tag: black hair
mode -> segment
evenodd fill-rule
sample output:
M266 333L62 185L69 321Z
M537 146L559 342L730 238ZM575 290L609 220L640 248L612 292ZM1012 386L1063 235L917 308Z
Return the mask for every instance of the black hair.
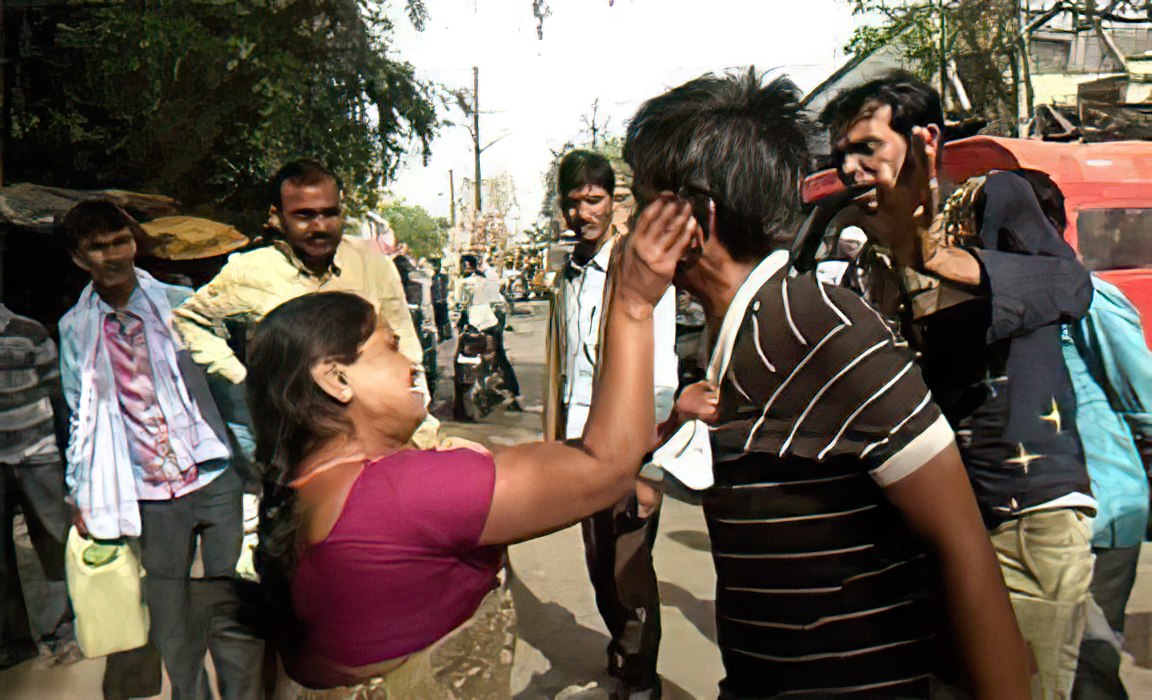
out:
M334 182L339 193L343 191L343 184L340 178L323 164L316 160L307 158L300 158L284 164L276 173L271 180L269 194L272 202L278 209L282 208L282 188L285 181L297 186L317 185L327 181Z
M925 127L933 123L943 130L945 122L940 95L934 88L910 73L903 71L892 71L878 78L840 92L822 110L820 120L829 130L832 140L837 140L857 121L872 114L878 107L886 105L892 109L891 128L906 137L910 136L914 127Z
M265 627L283 654L292 659L300 638L297 620L292 611L290 582L300 548L295 490L290 484L300 464L326 441L351 433L352 426L342 406L318 386L311 374L312 367L328 358L351 364L376 328L376 313L372 304L358 295L342 292L320 292L297 297L276 307L256 326L249 347L246 387L256 441L255 459L262 467L263 494L260 506L259 535L256 564L261 577L261 610Z
M615 189L616 175L609 160L601 154L586 150L573 150L566 154L559 163L557 173L557 193L563 205L569 192L591 185L601 187L611 196Z
M122 208L113 202L101 199L90 199L79 202L67 212L59 223L58 228L63 237L66 250L72 253L80 250L86 241L98 235L117 232L126 228L131 231L135 240L140 244L143 240L143 233L135 219Z
M716 208L717 236L736 260L761 258L791 236L800 219L801 205L799 187L808 161L807 140L809 126L798 110L799 89L786 77L778 77L766 85L752 67L738 74L701 76L644 103L633 118L627 131L623 154L633 171L633 188L638 211L662 190L687 191L711 198Z
M1067 225L1067 215L1065 209L1065 198L1063 192L1047 173L1035 170L1022 168L1014 171L1030 184L1044 215L1050 222L1058 234L1063 238Z

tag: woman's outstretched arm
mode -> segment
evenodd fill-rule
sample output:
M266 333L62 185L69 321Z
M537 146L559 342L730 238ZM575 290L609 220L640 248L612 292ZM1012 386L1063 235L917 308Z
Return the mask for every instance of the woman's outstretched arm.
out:
M670 282L677 263L698 229L689 205L665 193L642 212L634 231L616 254L623 255L608 306L597 379L590 415L586 425L582 448L555 442L532 443L504 450L496 454L496 484L490 511L481 539L482 544L512 543L565 527L613 504L631 491L644 454L651 448L655 429L653 386L653 311Z

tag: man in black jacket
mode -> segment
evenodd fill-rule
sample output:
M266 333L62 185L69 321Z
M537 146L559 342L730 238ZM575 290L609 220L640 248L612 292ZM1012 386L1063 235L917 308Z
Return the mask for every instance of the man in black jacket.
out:
M1017 172L997 171L957 186L936 181L944 118L938 93L911 75L897 73L842 92L827 106L821 119L829 126L835 159L845 182L875 189L863 223L871 238L891 251L902 284L904 333L920 352L925 381L956 433L958 445L996 550L1022 632L1032 647L1040 669L1033 686L1046 697L1068 697L1073 682L1092 569L1090 520L1096 509L1075 424L1075 398L1060 343L1061 326L1085 315L1093 295L1089 275L1055 227L1061 213L1044 211L1029 179ZM938 214L941 188L956 189Z

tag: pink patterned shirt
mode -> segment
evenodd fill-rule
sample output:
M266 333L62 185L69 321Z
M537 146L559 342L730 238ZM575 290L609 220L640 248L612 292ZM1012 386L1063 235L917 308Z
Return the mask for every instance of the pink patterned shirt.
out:
M144 321L129 309L106 314L102 325L123 416L129 451L137 478L137 496L139 500L167 500L180 497L199 489L220 472L212 472L202 479L196 460L185 441L172 439L156 393L151 357Z

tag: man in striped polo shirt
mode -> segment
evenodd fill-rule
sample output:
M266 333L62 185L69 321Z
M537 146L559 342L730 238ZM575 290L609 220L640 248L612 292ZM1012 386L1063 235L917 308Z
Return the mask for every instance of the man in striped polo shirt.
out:
M783 77L764 87L751 70L739 76L699 78L645 103L629 125L624 154L634 171L634 191L640 207L671 190L692 201L702 232L683 260L675 281L699 300L731 355L720 380L711 438L715 484L703 499L717 573L717 629L727 676L721 684L721 698L841 696L930 697L945 679L966 684L976 697L1027 697L1027 654L951 432L926 389L908 346L856 294L820 283L813 275L788 277L786 252L773 252L798 223L798 181L806 163L805 126L797 115L795 86Z
M62 436L63 424L56 420L63 407L55 345L44 326L34 320L15 314L0 302L0 529L0 545L4 549L0 559L0 670L37 656L21 584L13 538L13 520L17 506L22 509L31 540L48 580L61 583L50 591L53 599L46 602L59 617L43 642L46 652L54 655L57 662L67 663L80 659L73 635L73 614L63 585L65 544L70 518L65 499L64 470L58 441Z

